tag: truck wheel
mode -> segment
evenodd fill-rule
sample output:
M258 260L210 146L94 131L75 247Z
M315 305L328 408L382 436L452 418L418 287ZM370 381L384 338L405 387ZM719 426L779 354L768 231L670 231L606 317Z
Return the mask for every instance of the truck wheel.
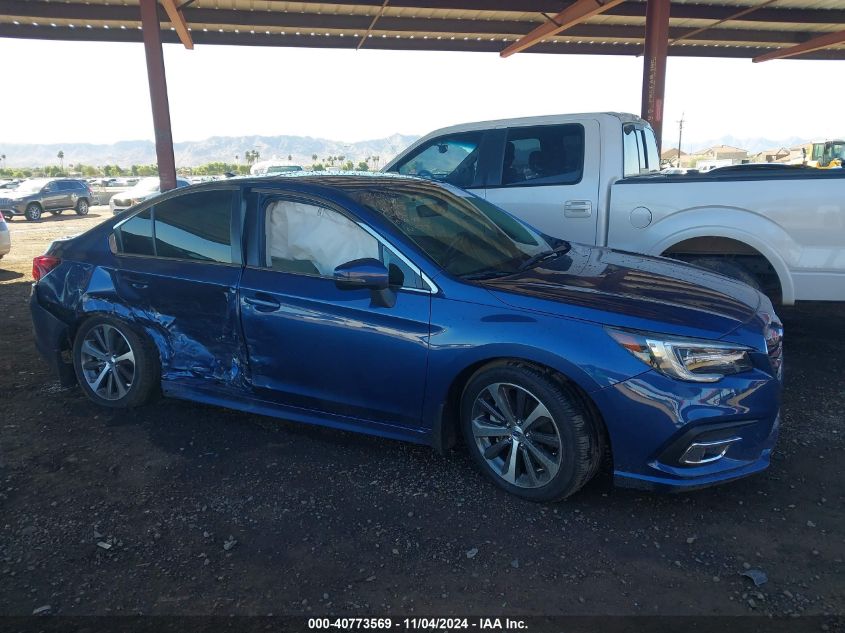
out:
M40 219L42 214L42 210L41 206L37 203L32 203L27 206L24 214L27 220L32 221L36 221Z
M79 199L76 205L76 214L80 216L87 215L89 210L89 202L85 199Z
M762 291L762 287L756 276L740 264L728 258L722 257L698 257L690 260L690 263L713 272L741 281L757 290Z

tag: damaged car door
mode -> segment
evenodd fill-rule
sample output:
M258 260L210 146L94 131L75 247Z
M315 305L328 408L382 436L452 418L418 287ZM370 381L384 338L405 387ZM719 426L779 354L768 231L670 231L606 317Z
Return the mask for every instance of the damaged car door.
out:
M254 195L260 237L256 240L257 258L245 267L240 287L240 305L251 375L257 394L286 406L318 412L324 419L379 426L388 433L387 425L419 429L428 351L431 292L418 269L347 212L323 200Z
M210 381L223 386L237 385L241 375L243 350L237 315L237 286L241 268L239 190L232 188L221 188L164 197L115 227L115 249L121 261L115 273L116 291L122 303L166 341L162 354L162 377L166 391L180 384L199 386Z

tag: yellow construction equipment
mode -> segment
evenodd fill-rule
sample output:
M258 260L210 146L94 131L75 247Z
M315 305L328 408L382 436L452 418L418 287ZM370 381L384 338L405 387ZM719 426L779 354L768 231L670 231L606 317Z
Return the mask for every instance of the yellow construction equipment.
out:
M845 141L841 140L832 140L823 142L813 143L811 154L807 163L810 166L826 169L842 167L845 157Z

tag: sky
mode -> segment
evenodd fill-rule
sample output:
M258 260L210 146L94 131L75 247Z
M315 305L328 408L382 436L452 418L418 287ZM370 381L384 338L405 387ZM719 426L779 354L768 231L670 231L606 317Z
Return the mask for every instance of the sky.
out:
M271 135L313 136L346 142L380 138L396 133L421 135L439 127L468 121L558 113L601 111L640 112L642 58L626 56L548 55L522 53L503 60L494 53L366 51L198 45L191 52L178 45L164 45L174 141L196 141L212 136ZM153 138L143 44L35 41L0 38L5 97L0 101L0 143L110 142ZM691 142L724 136L821 139L845 136L841 107L845 100L842 61L777 60L758 64L742 59L668 58L664 135L668 143L677 138L677 120L684 114L684 137Z

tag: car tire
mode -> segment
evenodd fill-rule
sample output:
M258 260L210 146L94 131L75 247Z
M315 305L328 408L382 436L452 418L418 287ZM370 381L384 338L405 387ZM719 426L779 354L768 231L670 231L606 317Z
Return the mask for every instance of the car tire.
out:
M596 474L601 462L602 446L597 425L579 396L572 388L533 368L516 364L501 364L482 369L468 381L461 399L461 427L470 454L481 471L499 487L515 495L532 501L545 502L562 500L578 491Z
M84 216L88 214L89 210L89 205L88 200L83 198L78 200L75 208L76 214L80 216Z
M26 208L24 213L25 217L28 221L39 221L42 215L42 210L41 206L37 203L30 203Z
M99 405L115 408L130 408L140 406L148 402L157 394L160 384L160 364L156 349L152 342L125 322L109 317L97 317L86 320L76 333L73 349L73 363L79 384L88 398Z
M762 292L762 287L757 277L742 265L726 257L697 257L688 261L699 267L740 281Z

